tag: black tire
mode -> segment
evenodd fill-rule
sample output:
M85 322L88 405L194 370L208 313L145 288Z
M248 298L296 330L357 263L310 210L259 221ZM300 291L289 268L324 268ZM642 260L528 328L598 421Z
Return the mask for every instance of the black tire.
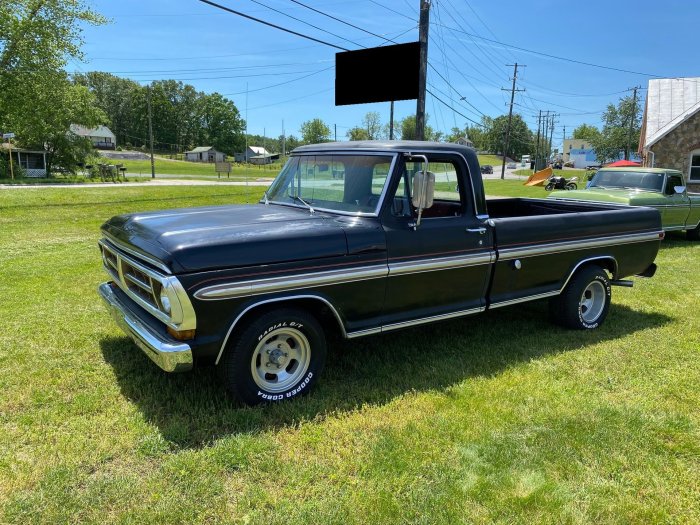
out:
M686 238L689 240L700 240L700 225L697 226L697 227L691 230L687 230L686 233Z
M307 392L314 386L324 366L326 357L326 341L324 331L315 317L302 310L286 308L271 311L254 320L239 335L226 350L218 367L220 376L228 392L248 406L263 403L275 403L298 397Z
M552 191L554 188L554 184L552 183L550 183L546 185L545 188L546 191Z
M566 190L576 190L577 188L577 184L572 182L566 184Z
M585 330L594 329L602 325L608 313L611 299L611 285L607 274L602 268L595 266L587 266L577 272L560 295L550 300L550 313L553 321L560 325L570 329Z

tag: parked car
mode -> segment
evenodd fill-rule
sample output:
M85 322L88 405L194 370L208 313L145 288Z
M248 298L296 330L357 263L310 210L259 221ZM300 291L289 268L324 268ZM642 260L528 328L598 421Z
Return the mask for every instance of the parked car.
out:
M553 192L548 198L557 199L612 203L621 205L654 207L660 211L664 231L685 230L689 239L700 239L700 194L688 194L682 172L675 170L661 168L621 167L621 168L601 168L592 178L585 189L565 192Z
M575 167L575 163L572 161L571 161L564 163L564 167L574 168Z
M493 167L490 165L482 165L480 168L481 173L484 174L493 174Z
M517 164L513 162L511 162L507 164L507 168L510 169L515 169L517 168Z
M99 247L109 280L98 288L114 319L146 355L165 371L177 372L208 364L216 365L227 391L247 404L288 400L309 391L318 380L326 359L326 347L330 334L350 339L473 314L528 301L550 298L552 320L570 329L591 330L605 321L611 298L611 285L632 285L622 278L633 275L651 277L662 234L658 210L522 198L486 200L477 157L472 148L451 144L394 141L333 143L298 147L258 204L217 206L127 214L115 217L104 223ZM321 166L331 164L344 172L342 184ZM317 168L315 177L306 177L307 168ZM430 169L442 170L438 178Z

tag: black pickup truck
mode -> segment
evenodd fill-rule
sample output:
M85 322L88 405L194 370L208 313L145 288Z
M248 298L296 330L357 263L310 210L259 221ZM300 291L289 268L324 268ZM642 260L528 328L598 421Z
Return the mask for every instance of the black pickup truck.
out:
M104 223L99 244L105 268L111 279L98 288L117 323L161 369L177 373L208 362L217 365L227 389L244 403L275 402L295 397L311 389L324 366L327 338L332 332L349 339L462 316L533 300L550 298L552 320L572 329L593 329L600 325L608 313L612 284L631 286L623 277L634 275L653 276L654 262L663 234L657 209L519 198L486 200L477 157L472 149L452 144L401 141L334 143L298 147L258 204L190 208L117 216Z

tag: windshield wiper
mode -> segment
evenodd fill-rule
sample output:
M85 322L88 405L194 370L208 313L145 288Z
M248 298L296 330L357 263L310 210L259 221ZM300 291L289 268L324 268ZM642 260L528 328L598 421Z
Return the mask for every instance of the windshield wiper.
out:
M311 214L314 214L315 212L314 208L308 203L298 195L291 195L290 193L289 197L293 200L297 200L304 204L309 210Z
M269 205L268 191L267 188L264 192L264 203L265 205Z

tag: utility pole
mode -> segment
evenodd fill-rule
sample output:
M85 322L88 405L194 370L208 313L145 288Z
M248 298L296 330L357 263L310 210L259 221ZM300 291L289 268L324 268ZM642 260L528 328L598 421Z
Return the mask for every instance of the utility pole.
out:
M389 133L389 140L394 140L394 101L391 101L390 106L390 114Z
M286 137L284 125L284 119L282 119L282 156L286 156Z
M552 120L551 118L549 133L550 131L549 146L549 153L548 157L552 157L551 156L553 152L553 135L555 127L555 121L556 113L552 113Z
M630 116L630 121L629 125L627 143L627 147L625 151L625 160L629 160L631 148L631 144L632 136L634 125L636 118L636 105L637 91L641 87L636 85L633 89L633 93L632 112Z
M534 160L533 171L538 171L538 162L540 143L541 126L542 118L542 110L539 110L538 119L538 127L536 145L536 150Z
M266 129L264 126L263 137L263 150L266 151ZM263 159L263 162L266 162L266 159Z
M149 84L147 102L148 100L148 116L149 130L150 152L151 173L154 180L155 174L154 151L153 142L152 115L151 92L151 87Z
M513 66L514 66L514 73L512 81L511 97L510 104L508 123L506 133L504 145L502 167L501 175L501 179L504 179L505 173L506 160L507 152L509 144L513 110L514 98L516 91L524 91L524 89L516 89L517 71L519 66L516 62ZM501 89L507 91L507 90L503 88Z
M420 0L419 35L420 52L419 73L419 87L416 114L416 140L420 141L425 140L425 113L426 91L427 73L428 51L429 14L430 6L430 0Z
M248 162L248 83L246 83L246 88L245 111L245 152L244 156L246 165ZM246 186L247 184L247 174L246 176Z
M338 142L337 141L337 124L334 124L334 141Z

